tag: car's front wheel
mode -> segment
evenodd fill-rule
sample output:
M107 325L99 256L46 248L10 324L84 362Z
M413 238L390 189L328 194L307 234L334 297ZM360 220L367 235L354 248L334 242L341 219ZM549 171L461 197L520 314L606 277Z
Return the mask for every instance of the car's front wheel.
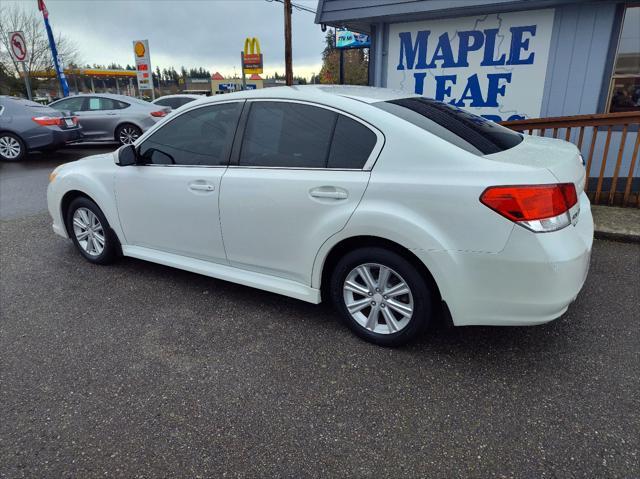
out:
M370 247L351 251L338 261L332 275L330 285L332 301L351 330L364 339L379 345L396 346L403 344L417 337L429 323L432 313L431 292L426 280L414 265L404 257L390 250L377 247Z
M130 144L134 143L141 135L142 133L141 129L134 125L130 124L125 124L118 127L116 131L116 138L121 145Z
M26 148L24 142L17 135L7 132L0 132L0 159L7 161L20 161L26 156Z
M98 264L108 264L114 260L118 251L117 240L100 208L92 201L85 197L78 197L71 202L66 215L67 230L74 243L82 255L90 262Z

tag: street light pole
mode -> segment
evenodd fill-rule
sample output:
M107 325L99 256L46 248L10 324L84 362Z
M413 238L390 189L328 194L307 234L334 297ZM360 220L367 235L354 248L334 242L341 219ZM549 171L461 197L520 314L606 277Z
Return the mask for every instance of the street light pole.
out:
M284 0L284 12L285 46L285 77L287 86L293 86L292 58L292 51L291 28L291 15L292 11L291 0Z

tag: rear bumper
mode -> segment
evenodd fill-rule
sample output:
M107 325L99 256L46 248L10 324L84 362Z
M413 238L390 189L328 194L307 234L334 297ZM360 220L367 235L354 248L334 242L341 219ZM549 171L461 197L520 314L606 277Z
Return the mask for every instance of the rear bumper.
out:
M520 326L546 323L562 315L581 290L589 268L594 229L588 198L582 193L580 200L580 215L577 224L552 233L533 233L519 226L515 226L505 248L498 254L463 252L451 252L429 253L429 260L436 263L442 279L436 279L456 325L483 325Z
M80 128L70 130L53 130L53 141L52 146L61 147L67 144L74 143L82 140L82 133Z
M26 140L28 150L36 150L46 148L59 148L71 143L77 142L82 140L82 132L81 128L76 128L68 130L64 130L57 127L47 127L39 128L30 136L24 139Z

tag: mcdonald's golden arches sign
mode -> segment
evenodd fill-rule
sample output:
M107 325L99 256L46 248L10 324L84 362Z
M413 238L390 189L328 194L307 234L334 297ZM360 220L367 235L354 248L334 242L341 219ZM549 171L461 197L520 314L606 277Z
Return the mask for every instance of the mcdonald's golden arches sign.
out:
M242 62L243 72L246 74L259 74L263 73L263 55L261 54L259 40L253 36L252 38L246 38L242 55Z

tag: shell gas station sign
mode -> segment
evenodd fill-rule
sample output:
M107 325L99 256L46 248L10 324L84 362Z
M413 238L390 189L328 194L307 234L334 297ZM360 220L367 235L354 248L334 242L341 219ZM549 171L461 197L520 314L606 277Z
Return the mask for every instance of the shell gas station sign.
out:
M138 86L139 90L153 90L152 75L152 70L150 62L150 58L148 40L138 40L133 42L133 46L137 77Z

